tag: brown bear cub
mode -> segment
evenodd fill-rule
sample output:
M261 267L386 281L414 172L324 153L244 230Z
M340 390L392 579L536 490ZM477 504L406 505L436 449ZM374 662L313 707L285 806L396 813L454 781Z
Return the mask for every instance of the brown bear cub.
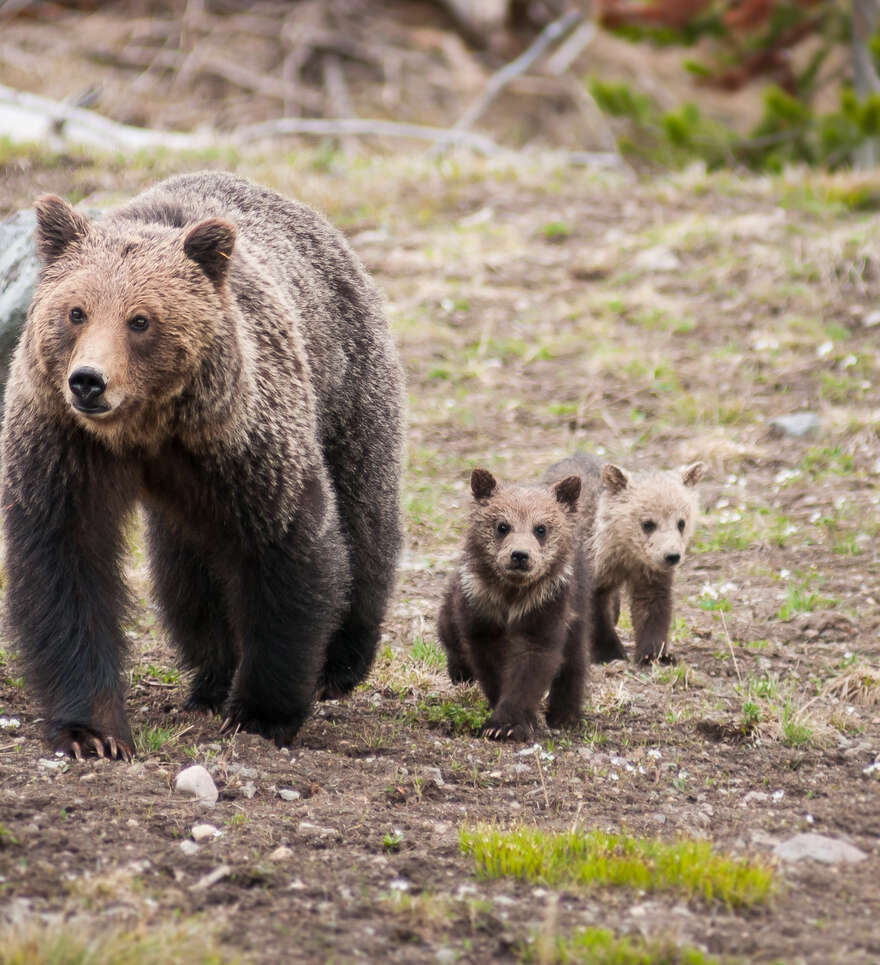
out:
M641 662L675 662L668 641L672 610L672 588L674 573L682 561L693 532L699 509L695 487L704 474L704 464L698 461L679 472L654 471L632 474L613 464L602 465L592 457L579 453L550 467L545 480L579 472L584 486L585 533L592 580L592 650L595 663L627 658L615 627L619 615L621 590L627 588L636 645L636 659Z
M589 665L585 636L590 598L583 541L579 534L578 501L582 480L575 474L550 486L499 486L488 470L474 469L471 479L473 502L462 560L448 587L438 618L439 637L447 653L449 675L453 682L478 681L493 711L482 732L491 739L529 740L536 728L539 703L549 689L546 720L550 727L572 726L579 721Z
M24 653L28 679L41 698L49 742L65 752L130 757L133 747L123 699L126 593L122 577L125 523L137 502L144 508L153 587L169 636L194 674L187 708L223 711L225 732L240 727L287 745L307 718L314 696L338 696L351 690L370 669L392 583L400 539L398 497L403 447L403 376L377 291L342 236L312 209L230 174L204 173L171 178L94 223L52 195L37 201L37 245L44 264L7 387L2 446L7 620Z

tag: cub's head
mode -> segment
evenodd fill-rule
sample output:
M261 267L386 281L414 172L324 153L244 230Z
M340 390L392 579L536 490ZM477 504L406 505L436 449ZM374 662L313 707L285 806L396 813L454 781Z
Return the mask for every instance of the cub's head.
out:
M705 465L699 461L678 472L654 472L632 475L616 465L607 464L602 467L602 493L595 541L599 552L607 558L616 558L622 562L659 572L670 572L683 560L687 546L692 536L698 512L698 501L695 487L704 474Z
M511 587L532 585L546 578L558 575L570 561L577 522L577 508L581 487L580 476L570 476L548 487L498 486L493 476L486 469L474 469L471 478L473 501L466 549L469 561L485 580Z
M28 323L29 354L80 423L96 434L117 442L136 437L167 403L181 393L197 373L206 346L217 334L217 320L223 317L227 271L235 240L235 226L215 218L179 230L115 219L105 224L91 222L58 197L48 196L36 201L38 251L43 264Z

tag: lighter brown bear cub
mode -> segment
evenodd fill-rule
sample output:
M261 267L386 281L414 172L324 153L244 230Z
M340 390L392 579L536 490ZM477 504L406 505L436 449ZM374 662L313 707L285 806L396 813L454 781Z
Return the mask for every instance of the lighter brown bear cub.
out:
M57 750L130 757L133 745L124 707L122 673L127 639L122 627L127 601L121 570L125 522L137 502L144 506L154 591L170 637L194 674L187 707L223 711L226 731L241 727L286 745L304 722L314 697L344 695L365 676L372 660L392 583L399 542L398 494L403 446L402 373L377 292L346 242L320 215L303 205L232 175L205 173L172 178L94 223L55 196L37 201L37 245L44 265L8 384L2 443L7 619L23 651L28 679L42 700L48 738Z
M544 478L552 479L577 471L584 482L587 547L593 582L592 635L593 659L598 663L627 657L615 628L620 608L620 593L625 588L628 592L636 645L636 659L641 662L674 662L668 641L672 610L672 588L674 573L683 560L699 513L696 486L704 473L704 463L697 462L678 472L656 471L632 474L613 464L604 465L583 453L554 464Z
M463 558L448 587L438 619L439 636L447 654L449 676L455 683L477 679L493 711L482 732L491 739L528 740L534 733L540 701L549 689L546 717L550 727L570 726L579 722L588 668L585 634L590 597L582 541L579 535L578 499L582 482L576 474L551 486L499 486L488 470L475 469L471 478L473 500Z

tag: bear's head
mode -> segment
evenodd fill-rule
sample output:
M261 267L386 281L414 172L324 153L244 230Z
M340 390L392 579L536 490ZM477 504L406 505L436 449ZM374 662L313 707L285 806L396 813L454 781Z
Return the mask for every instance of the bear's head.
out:
M113 446L156 442L174 402L194 381L204 363L207 348L221 336L227 303L227 273L237 234L234 224L214 218L179 229L118 218L92 222L56 196L46 196L36 201L38 251L43 267L28 319L29 357L57 392L67 409L81 424Z
M472 567L486 582L497 586L526 587L558 575L571 561L578 520L578 500L581 489L581 478L574 474L548 487L498 486L493 476L486 469L474 469L471 479L473 501L467 540L467 556Z
M613 463L602 466L602 488L593 543L595 553L607 560L615 560L632 569L668 573L681 563L693 533L699 509L696 487L705 470L703 462L696 462L677 472L651 472L631 474Z

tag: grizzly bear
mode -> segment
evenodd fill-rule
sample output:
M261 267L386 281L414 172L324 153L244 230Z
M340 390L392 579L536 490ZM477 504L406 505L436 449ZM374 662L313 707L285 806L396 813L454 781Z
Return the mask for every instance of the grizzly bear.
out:
M575 474L551 486L500 486L486 469L474 469L470 480L473 499L463 557L449 584L438 618L439 637L447 653L448 674L453 682L478 681L493 711L482 731L490 739L526 741L535 733L539 703L549 688L546 717L549 727L571 726L579 722L588 669L585 635L590 599L583 542L578 531L578 501L582 480Z
M345 695L365 676L372 662L393 579L400 538L398 497L403 449L403 375L377 291L342 236L311 208L230 174L202 173L171 178L93 223L56 196L37 200L37 245L43 267L8 384L2 441L7 615L24 654L27 677L42 701L48 739L54 747L80 757L84 752L129 758L134 750L123 701L126 595L120 564L126 545L124 523L137 502L144 507L153 588L170 637L193 676L187 709L222 710L224 733L240 728L288 745L306 718L314 698Z
M593 594L591 640L593 658L596 663L627 658L615 627L619 616L621 588L627 588L636 646L636 657L639 662L676 662L667 645L672 611L672 584L675 570L682 561L694 529L699 507L695 488L706 468L702 462L693 463L680 472L653 471L632 474L613 464L602 464L587 454L579 453L552 466L544 476L547 482L575 473L580 475L584 488L583 511Z

